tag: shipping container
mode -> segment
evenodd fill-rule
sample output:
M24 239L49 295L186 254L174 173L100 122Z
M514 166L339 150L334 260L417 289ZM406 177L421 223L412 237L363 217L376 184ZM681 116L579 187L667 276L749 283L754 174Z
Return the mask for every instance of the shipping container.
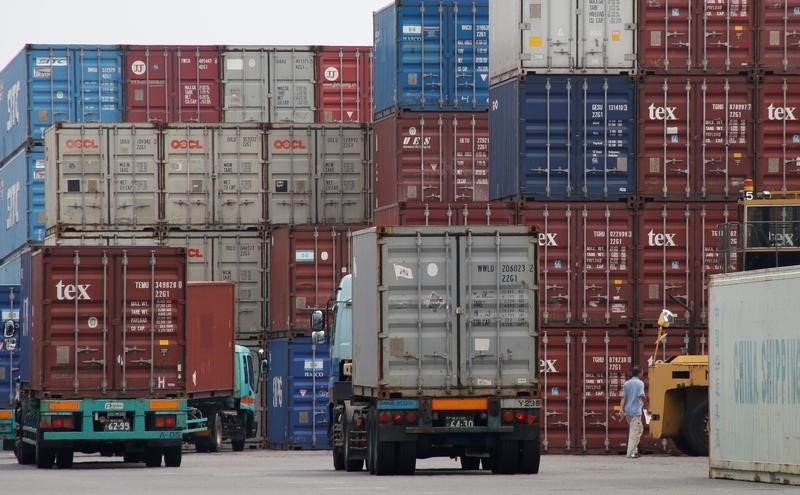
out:
M490 135L493 144L490 155L490 199L513 198L513 197L542 200L612 200L626 198L634 194L636 173L636 141L634 129L636 114L636 94L634 82L627 76L540 76L532 75L520 80L514 80L491 88Z
M375 164L374 189L376 209L400 202L414 201L429 202L471 202L488 200L489 150L489 122L486 113L426 113L404 112L393 115L374 123L374 158Z
M277 336L283 334L290 336L310 334L310 315L312 310L325 308L334 295L341 277L351 272L352 249L351 244L351 234L365 227L358 225L294 225L275 227L270 234L269 265L269 286L277 289L271 291L269 302L269 334Z
M47 247L23 255L22 305L23 309L21 379L37 394L55 394L67 398L124 398L173 396L185 392L186 382L180 364L186 362L185 321L186 254L183 249L123 248L96 248Z
M16 392L16 374L18 370L18 361L17 340L16 336L10 334L6 335L4 331L0 336L0 409L13 409ZM0 322L4 330L9 320L15 325L19 325L21 300L19 281L17 283L9 285L4 284L0 285ZM0 429L0 434L6 433Z
M745 178L753 178L755 142L754 121L755 88L749 77L691 76L648 76L639 84L638 107L638 191L639 195L660 200L737 200Z
M126 120L131 122L222 122L220 52L217 46L129 45L124 47L125 56Z
M328 405L329 351L328 344L314 345L309 337L273 339L269 342L268 353L270 368L268 379L267 442L269 448L287 450L313 450L329 448L328 433L329 416Z
M771 0L754 3L758 13L757 64L762 71L769 72L795 72L800 64L800 50L796 49L800 46L800 3L796 0Z
M224 104L224 122L233 122L314 123L316 108L315 71L315 54L309 46L281 46L277 47L255 46L232 46L224 48L222 55L223 62Z
M800 402L800 368L797 363L800 349L795 313L800 272L796 266L716 276L712 279L710 289L711 303L709 369L709 459L710 477L800 486L800 450L795 439L800 437L800 423L797 419L797 406Z
M45 168L44 151L42 147L29 148L25 147L9 158L0 168L0 203L5 205L0 211L0 261L29 244L40 244L45 238Z
M634 269L634 212L623 203L598 203L528 202L520 205L519 224L537 227L539 246L541 324L547 328L563 328L570 324L597 327L624 327L634 323L634 289L636 281Z
M268 287L266 283L268 275L267 241L262 233L250 232L193 231L189 232L168 232L162 241L164 246L184 248L187 254L187 281L232 281L237 283L237 297L238 309L236 338L240 339L263 338L265 334L267 313Z
M539 359L543 397L542 432L542 450L547 453L619 453L625 451L628 437L628 426L626 422L615 421L611 416L621 400L622 386L630 375L634 350L634 338L626 331L613 331L592 328L588 329L547 329L542 332L539 348Z
M17 251L9 255L0 262L0 285L15 285L20 283L21 257L22 252L26 250L29 247L25 246Z
M372 84L373 58L372 48L367 46L322 46L317 49L316 54L317 74L316 72L317 123L368 123L372 121L373 88Z
M768 190L793 191L800 190L800 111L800 77L796 76L781 77L777 76L767 76L760 80L758 85L756 133L758 137L757 160L755 167L755 179L757 190Z
M193 394L220 396L233 396L237 386L235 378L234 352L237 309L236 296L236 282L187 282L186 289L186 360L187 392Z
M181 125L171 124L163 128L163 181L164 221L168 229L195 230L213 229L236 230L257 230L263 224L266 217L264 209L264 182L263 131L258 125L250 124Z
M45 180L46 230L139 230L154 229L160 218L160 132L154 124L59 124L48 130L45 137Z
M703 1L637 0L639 5L639 66L649 73L671 73L684 74L688 72L727 73L743 73L753 69L760 60L756 58L756 7L761 3L775 3L771 0L762 2L745 0Z
M369 219L369 209L371 204L369 183L370 167L369 130L367 126L355 124L327 124L323 125L271 125L266 134L266 150L268 209L269 224L364 223Z
M513 202L496 201L498 202L460 202L448 203L434 202L430 203L416 202L406 202L383 207L375 211L375 218L374 225L379 226L396 226L400 225L415 226L456 226L517 225L517 205Z
M732 231L730 236L726 236L720 224L738 222L737 203L696 202L692 203L663 203L647 203L637 214L637 259L636 264L638 300L636 319L642 326L654 327L662 309L666 308L677 314L673 327L705 326L708 316L708 301L705 291L710 276L727 270L721 251L726 241L735 246L738 241L738 231ZM728 269L736 269L734 257L733 264Z
M47 235L44 240L44 246L51 246L100 247L153 247L162 245L162 240L159 234L151 231L137 232L130 231L126 232L104 231L89 231L83 232L70 230L63 232L52 232Z
M0 73L0 163L30 140L40 143L47 128L58 122L116 122L125 120L123 96L122 52L117 46L85 45L26 45L20 52Z
M457 111L473 112L486 110L488 104L489 72L489 17L488 0L398 0L375 13L373 19L375 64L374 71L374 120L403 110L448 112Z
M565 1L507 0L490 2L490 72L492 86L527 73L630 73L636 70L636 0L573 0Z

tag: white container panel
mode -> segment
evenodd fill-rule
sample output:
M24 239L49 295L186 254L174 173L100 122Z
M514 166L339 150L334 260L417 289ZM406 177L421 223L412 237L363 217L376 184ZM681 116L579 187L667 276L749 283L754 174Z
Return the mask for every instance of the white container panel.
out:
M325 126L320 129L317 141L319 156L317 164L317 174L319 178L316 196L318 223L342 224L351 223L366 223L368 219L367 209L370 202L367 183L370 179L369 172L369 137L366 127L333 127Z
M214 146L215 159L214 170L215 183L214 204L215 223L222 228L238 228L242 229L260 226L265 221L264 208L263 161L262 157L263 131L257 127L233 127L221 126L217 128Z
M223 77L224 107L223 111L225 122L269 122L268 106L269 100L269 65L268 52L267 48L245 47L237 47L223 53Z
M307 47L288 48L281 48L270 52L270 123L311 123L315 121L316 102L315 79L315 54Z
M188 229L198 229L209 228L213 222L213 204L212 177L214 169L213 162L213 129L205 126L187 125L177 125L166 128L163 132L164 155L163 182L164 220L168 225Z
M267 185L269 222L273 224L303 224L314 223L315 217L314 192L315 188L314 177L316 169L316 130L312 127L283 127L270 129L267 134L267 162L268 178Z
M109 215L111 226L121 230L151 227L159 221L160 167L159 131L149 125L115 126L105 129L108 136L109 168Z

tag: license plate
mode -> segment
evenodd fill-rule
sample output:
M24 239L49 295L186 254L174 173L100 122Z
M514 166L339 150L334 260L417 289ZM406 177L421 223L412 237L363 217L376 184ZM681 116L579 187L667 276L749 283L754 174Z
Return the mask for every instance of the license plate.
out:
M474 418L462 416L449 416L445 418L445 426L449 428L471 428L475 427L475 422Z
M131 423L127 420L110 420L105 423L105 431L118 431L122 432L131 431Z
M515 399L506 399L502 400L501 407L504 408L526 409L535 408L542 408L542 403L541 399L521 399L517 398Z

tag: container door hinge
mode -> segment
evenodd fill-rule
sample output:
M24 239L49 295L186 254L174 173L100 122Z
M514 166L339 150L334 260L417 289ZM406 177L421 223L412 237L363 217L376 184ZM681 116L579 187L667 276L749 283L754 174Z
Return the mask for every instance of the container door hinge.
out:
M635 31L637 28L637 23L627 23L624 25L624 29L627 30Z
M465 313L465 311L463 307L456 307L455 314L458 315L464 315Z
M519 29L522 30L530 30L531 28L531 24L529 23L520 23L519 25Z

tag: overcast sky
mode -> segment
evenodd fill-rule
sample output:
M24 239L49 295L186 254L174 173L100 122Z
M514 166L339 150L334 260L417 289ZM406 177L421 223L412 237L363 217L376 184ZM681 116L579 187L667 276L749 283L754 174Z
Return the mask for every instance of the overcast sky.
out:
M26 43L123 44L217 44L222 45L251 44L255 45L288 44L370 45L372 37L372 13L388 4L391 0L108 0L28 0L12 2L0 9L0 69L4 67Z

